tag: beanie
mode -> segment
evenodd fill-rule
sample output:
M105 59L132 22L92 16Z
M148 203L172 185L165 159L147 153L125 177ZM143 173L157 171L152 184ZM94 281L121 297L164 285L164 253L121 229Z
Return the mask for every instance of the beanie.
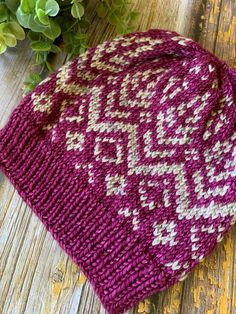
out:
M55 239L85 274L109 314L119 314L134 306L139 301L184 279L193 268L208 255L229 230L236 219L236 70L230 68L227 64L192 40L172 31L157 29L151 29L144 32L137 32L122 36L90 48L86 52L70 61L46 78L31 92L23 97L0 132L0 168L12 183L22 198L32 209Z

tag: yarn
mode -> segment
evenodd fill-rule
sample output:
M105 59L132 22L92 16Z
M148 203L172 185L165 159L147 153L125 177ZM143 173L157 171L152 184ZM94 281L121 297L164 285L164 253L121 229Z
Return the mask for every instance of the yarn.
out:
M155 292L164 290L180 280L184 280L190 271L211 252L236 221L236 105L235 100L236 72L224 62L192 40L172 31L152 29L148 31L129 34L88 49L85 53L68 62L38 85L35 90L24 97L12 113L7 123L0 132L0 168L10 180L26 203L31 207L55 239L85 274L109 314L120 314Z

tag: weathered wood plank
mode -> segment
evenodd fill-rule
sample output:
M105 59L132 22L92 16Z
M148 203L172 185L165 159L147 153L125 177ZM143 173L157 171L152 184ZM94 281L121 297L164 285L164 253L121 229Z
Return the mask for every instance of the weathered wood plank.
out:
M0 173L0 313L66 313L95 313L105 314L105 310L101 306L89 283L79 269L58 246L39 220L25 204L4 176ZM193 273L183 282L177 284L168 290L154 295L141 302L128 313L193 314L227 314L236 313L236 262L235 255L236 227L233 228L229 236L218 245L218 250L197 267ZM226 60L233 66L235 65L235 21L236 5L234 1L226 0L186 0L153 0L147 1L137 0L132 2L134 8L142 13L138 30L146 30L152 28L171 29L200 42L203 46L214 52L220 57ZM5 124L12 110L19 103L21 96L21 86L27 74L31 60L31 53L28 47L28 42L19 44L17 51L13 48L5 55L0 58L0 128ZM89 32L89 44L92 46L115 36L114 30L107 22L95 17L94 7L95 1L90 1L88 17L93 23Z

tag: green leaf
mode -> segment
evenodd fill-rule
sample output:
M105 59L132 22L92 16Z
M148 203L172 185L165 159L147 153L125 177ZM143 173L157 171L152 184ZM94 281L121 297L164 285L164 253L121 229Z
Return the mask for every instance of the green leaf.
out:
M41 10L45 11L45 8L47 0L36 0L36 4L35 8L36 12L38 9L43 9Z
M5 43L4 39L1 35L0 40L0 54L4 53L6 51L7 47Z
M20 3L20 1L18 0L5 0L5 3L7 7L11 12L15 14L16 11Z
M137 30L137 25L133 26L129 26L127 29L126 33L131 33Z
M87 30L89 28L90 24L90 22L86 19L84 18L78 21L78 22L81 28L85 30Z
M64 48L64 51L68 53L69 53L73 50L73 46L70 44L66 44Z
M37 52L40 51L50 51L51 47L52 46L48 43L46 42L42 42L38 41L36 42L32 42L31 45L32 50L37 51Z
M6 25L6 22L2 23L0 23L0 40L3 35L2 34L4 33L4 29Z
M9 9L8 11L8 16L7 20L10 21L14 21L18 22L16 17L15 13L12 13Z
M100 2L98 5L97 4L96 11L99 17L102 18L103 18L107 15L109 11L107 7L104 2Z
M47 26L45 30L43 32L44 35L50 39L54 40L56 38L61 34L61 29L59 25L54 21L52 20L54 19L50 19L49 22L49 26Z
M11 22L7 22L5 27L4 28L5 31L12 34L16 37L17 40L24 40L25 38L25 34L24 30L17 22L13 21Z
M27 83L33 82L37 84L41 82L42 79L40 75L39 74L39 73L34 72L30 72L29 75L29 81Z
M82 46L81 46L79 50L79 54L81 54L85 52L86 51L86 47Z
M16 16L20 24L25 28L29 28L29 21L31 14L26 13L28 14L23 13L20 7L19 6L16 12Z
M33 82L24 82L24 87L25 85L24 90L24 95L25 95L34 90L37 84L36 84Z
M86 39L86 34L82 33L75 33L75 37L74 35L75 39L81 40Z
M10 32L11 31L7 28L8 24L7 22L0 24L0 39L2 42L3 40L6 45L7 46L12 47L16 46L17 43L16 36Z
M32 41L38 41L40 37L40 34L32 31L33 30L29 30L27 34L27 37Z
M49 25L49 19L45 12L46 11L44 11L40 8L38 9L37 9L36 13L38 18L41 23L45 25Z
M45 8L45 13L50 16L56 16L58 13L60 9L58 3L54 0L47 0Z
M118 34L125 34L127 32L127 28L126 25L122 24L118 24L116 27L116 30Z
M138 12L133 11L128 14L128 18L129 22L133 25L136 25L140 16L140 13Z
M125 17L127 13L127 8L126 6L122 6L116 9L116 11L117 15L121 18L120 19L124 21Z
M35 1L33 0L21 0L20 6L23 13L29 13L33 11L35 7Z
M41 64L45 62L45 55L41 53L43 52L37 52L35 56L36 65L37 64Z
M80 47L81 48L79 44L78 46L74 46L73 49L73 55L79 55L80 51Z
M56 46L58 45L52 44L51 47L50 52L56 53L60 53L61 51L60 47Z
M67 32L63 33L63 40L64 42L69 44L73 44L74 39L73 32Z
M29 28L34 31L37 32L41 32L45 30L47 26L42 24L39 20L37 16L35 15L31 15L29 21Z
M119 14L120 13L116 10L112 12L108 15L108 22L112 25L116 26L117 25L121 22Z
M112 0L112 4L116 6L120 6L124 4L124 0Z
M22 12L20 7L19 7L16 12L17 19L21 26L25 27L23 28L28 28L35 32L43 32L46 28L47 26L44 25L40 23L40 22L35 14L36 13L26 13L26 14Z
M66 59L67 61L70 60L74 57L74 53L72 51L70 52L69 52Z
M16 37L12 34L8 33L4 33L3 35L5 43L8 47L15 47L17 43Z
M74 18L76 18L81 19L81 18L84 14L84 8L82 4L78 3L74 3L71 8L71 13Z
M7 18L8 12L8 10L5 4L4 3L0 3L0 22L4 22Z
M47 61L46 62L46 66L49 72L53 72L54 70L54 69L51 64Z
M47 25L42 24L36 14L35 16L34 14L33 19L30 19L29 25L32 30L36 32L42 32L49 26Z

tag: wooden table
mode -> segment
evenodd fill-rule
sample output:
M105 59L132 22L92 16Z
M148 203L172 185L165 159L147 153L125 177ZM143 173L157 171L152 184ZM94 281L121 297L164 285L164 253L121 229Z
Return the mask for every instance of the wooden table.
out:
M93 291L89 283L79 269L59 247L36 216L26 205L4 175L0 172L0 313L9 314L24 313L31 314L64 313L68 314L81 313L90 314L105 313ZM139 303L135 308L127 313L194 314L227 314L236 313L236 259L235 255L236 235L235 225L228 236L218 245L218 249L195 269L184 282L177 284L167 291L156 294ZM174 30L197 41L233 66L236 60L235 52L236 38L236 1L230 0L138 0L133 2L133 7L142 13L138 30L146 30L150 28L161 28ZM21 87L27 75L32 58L27 42L23 42L15 49L10 49L5 55L0 57L0 128L5 124L12 110L19 102L22 94ZM89 32L90 46L115 36L113 28L103 21L96 17L94 10L94 1L90 1L88 17L93 23Z

